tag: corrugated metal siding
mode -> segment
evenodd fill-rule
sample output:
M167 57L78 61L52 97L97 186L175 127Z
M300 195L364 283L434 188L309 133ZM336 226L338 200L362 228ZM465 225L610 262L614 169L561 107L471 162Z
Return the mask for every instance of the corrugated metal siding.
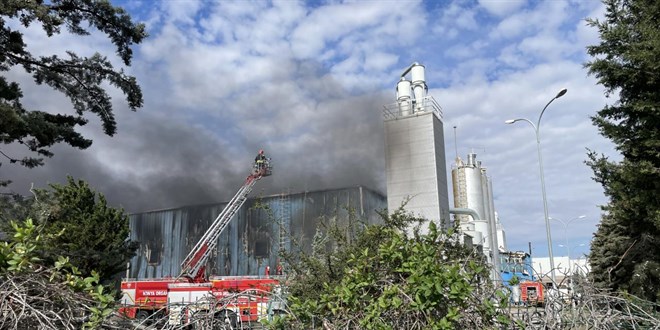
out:
M275 272L280 248L280 229L284 237L282 249L289 251L298 244L305 251L310 251L312 240L317 231L322 229L321 223L333 221L343 224L349 224L349 210L353 211L359 220L374 224L382 221L376 211L384 209L387 204L385 197L377 192L361 187L298 193L286 195L279 195L248 199L219 238L218 245L207 267L207 275L256 275L264 273L266 266L270 266L271 274ZM129 276L133 278L155 278L179 275L180 264L227 203L219 204L191 206L173 209L134 214L130 216L131 239L140 243L138 253L131 261ZM255 204L263 206L255 208Z

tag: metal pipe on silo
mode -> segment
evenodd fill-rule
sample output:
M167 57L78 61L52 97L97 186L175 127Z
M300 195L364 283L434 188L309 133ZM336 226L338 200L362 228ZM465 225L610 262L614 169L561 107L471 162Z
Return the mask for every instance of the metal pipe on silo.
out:
M411 82L402 77L398 83L396 88L397 100L399 107L399 111L401 116L405 116L409 115L412 109L411 94L412 91L411 86Z
M417 62L414 62L409 66L402 72L401 77L405 77L411 70L414 66L419 65L421 65Z
M449 211L450 214L454 214L456 216L470 216L472 220L461 223L460 227L463 233L468 235L472 237L473 243L476 242L480 245L483 240L483 234L476 229L476 222L481 221L480 216L476 210L470 208L462 207L457 207L455 208L450 208Z

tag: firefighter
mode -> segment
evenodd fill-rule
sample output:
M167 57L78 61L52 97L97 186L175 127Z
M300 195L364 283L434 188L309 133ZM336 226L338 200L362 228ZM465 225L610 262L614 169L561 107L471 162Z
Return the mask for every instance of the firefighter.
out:
M263 149L260 149L258 154L255 158L255 164L258 170L261 170L265 165L265 163L267 159L264 153Z
M279 262L276 267L276 275L283 275L283 268L281 264Z

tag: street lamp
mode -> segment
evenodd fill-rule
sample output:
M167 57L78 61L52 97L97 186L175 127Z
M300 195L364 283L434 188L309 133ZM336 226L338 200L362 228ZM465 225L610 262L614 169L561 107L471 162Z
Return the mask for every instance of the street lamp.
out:
M567 231L568 225L572 222L576 220L583 219L587 216L585 215L581 215L579 216L571 219L567 221L563 221L563 220L557 218L549 217L549 219L554 220L559 222L564 226L564 230L565 246L567 248L568 258L568 264L569 276L572 271L571 270L570 248L568 244L568 238Z
M567 249L569 266L568 265L569 271L570 273L571 271L571 247L568 245L562 244L558 244L559 247L565 248ZM583 243L582 243L581 244L573 245L573 248L582 247L587 245ZM577 266L575 271L572 272L577 272ZM579 260L580 260L580 258L576 259Z
M551 278L554 286L556 286L555 268L552 247L552 243L547 204L547 200L545 187L543 166L540 141L540 121L547 107L556 99L566 94L567 90L564 88L558 92L556 96L551 99L545 106L539 116L536 125L530 120L523 118L507 120L504 122L507 124L512 124L519 121L524 121L530 124L534 129L536 136L540 173L542 193L546 231L551 271Z
M576 271L572 271L571 262L570 246L568 244L564 245L560 244L558 246L567 248L568 258L568 272L569 286L571 294L571 296L574 292L574 287L573 283L574 279L574 274L577 273L577 268ZM579 245L574 245L574 247L586 246L584 245L586 244L577 244ZM557 220L559 219L555 219L553 220Z
M575 273L579 273L579 271L579 268L586 268L586 264L580 264L580 260L582 260L582 256L584 256L584 254L580 254L576 260L573 264L576 266L574 272ZM573 251L575 251L574 249L578 247L583 247L588 245L584 243L580 243L582 244L574 245L573 246ZM582 269L582 272L580 272L581 273L586 273L584 269Z

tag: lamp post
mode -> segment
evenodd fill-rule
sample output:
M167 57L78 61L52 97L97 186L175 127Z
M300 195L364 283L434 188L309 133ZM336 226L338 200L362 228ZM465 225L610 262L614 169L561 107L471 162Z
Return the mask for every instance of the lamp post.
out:
M571 271L571 265L570 267L571 261L571 249L569 245L562 244L558 244L559 247L566 248L567 250L569 261L569 271ZM573 245L573 248L582 247L587 245L583 243L581 244ZM577 272L577 267L579 267L580 266L576 266L576 270L572 272L575 273ZM580 258L576 259L579 260L580 260Z
M548 253L550 261L551 273L551 278L554 286L556 287L556 282L554 260L553 255L551 234L549 221L546 192L545 187L543 166L540 139L540 124L542 116L549 105L556 99L566 94L567 90L564 88L558 92L556 96L551 99L545 106L539 116L536 125L531 121L525 118L513 119L505 121L506 124L512 124L519 121L524 121L530 124L534 129L536 136L539 164L541 183L543 204L544 208L544 215L548 248Z
M571 297L573 297L574 293L574 274L577 273L577 268L575 272L572 271L571 262L570 246L568 244L564 245L560 244L558 246L567 248L568 258L568 267L569 271L568 274L570 293ZM585 244L580 244L573 246L576 247L585 246ZM559 219L554 219L557 220Z
M582 265L580 265L580 260L582 260L582 256L584 256L584 254L580 254L573 264L576 265L574 272L575 273L583 273L580 275L586 275L586 271L583 269L582 268L582 272L579 272L580 269L579 268L585 267L586 269L586 264ZM582 247L587 246L587 244L583 243L577 245L573 245L573 248Z
M576 220L583 219L587 216L585 215L581 215L579 216L571 219L567 221L563 221L563 220L557 218L549 217L549 219L554 220L559 222L564 226L564 230L565 246L567 248L568 258L568 263L569 277L572 272L571 264L570 249L568 242L567 229L569 224Z

